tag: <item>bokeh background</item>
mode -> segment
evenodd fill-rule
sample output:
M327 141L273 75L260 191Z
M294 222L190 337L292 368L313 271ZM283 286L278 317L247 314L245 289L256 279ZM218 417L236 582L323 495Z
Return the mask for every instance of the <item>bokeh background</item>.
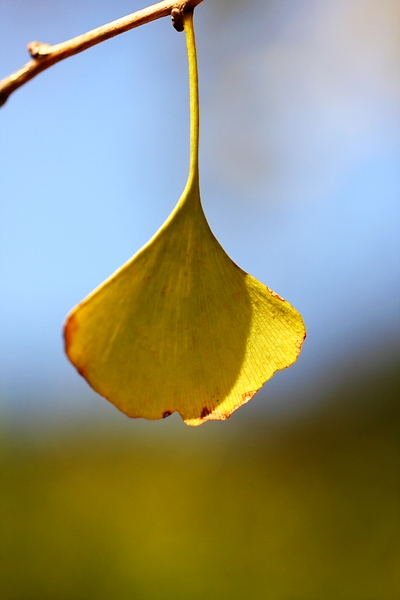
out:
M188 96L184 37L164 19L131 31L53 67L16 92L0 111L0 466L0 596L6 600L247 598L273 600L394 600L400 597L399 288L400 6L397 0L205 0L196 11L202 113L201 166L203 202L211 227L233 260L288 300L304 315L308 334L300 359L288 370L277 374L250 403L224 423L207 423L196 429L186 427L176 415L163 422L131 421L90 390L64 357L60 330L67 312L147 241L170 213L184 186L188 164ZM54 44L145 6L139 0L104 2L2 0L0 4L0 78L27 62L26 44L33 39Z

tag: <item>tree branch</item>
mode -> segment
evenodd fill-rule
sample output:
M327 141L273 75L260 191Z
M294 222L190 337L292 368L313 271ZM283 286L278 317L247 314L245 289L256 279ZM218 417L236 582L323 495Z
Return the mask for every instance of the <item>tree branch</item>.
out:
M39 42L32 42L28 44L28 50L31 56L32 60L7 77L0 81L0 107L4 105L11 93L26 83L41 72L64 59L79 53L95 45L115 36L162 17L170 15L172 10L177 8L181 11L195 8L202 0L165 0L158 3L97 28L62 43L51 45Z

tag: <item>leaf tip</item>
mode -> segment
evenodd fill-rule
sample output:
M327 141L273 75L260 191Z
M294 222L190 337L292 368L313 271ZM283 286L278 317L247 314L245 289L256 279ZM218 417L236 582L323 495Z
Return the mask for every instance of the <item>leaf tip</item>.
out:
M78 327L75 313L71 313L67 318L65 323L63 332L64 336L64 341L66 354L69 356L69 351L73 342L73 338L75 334Z

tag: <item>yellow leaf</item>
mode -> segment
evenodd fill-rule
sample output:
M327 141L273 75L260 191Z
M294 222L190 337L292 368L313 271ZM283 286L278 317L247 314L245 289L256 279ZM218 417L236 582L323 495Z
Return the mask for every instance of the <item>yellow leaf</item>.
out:
M174 211L156 234L136 255L90 295L70 313L65 326L66 353L71 361L94 389L129 416L159 419L177 411L188 425L198 425L209 419L226 419L236 409L249 400L276 371L288 367L296 360L305 336L303 320L297 311L287 302L235 265L212 234L201 206L198 171L198 102L196 58L192 16L190 12L184 14L189 60L191 115L191 162L188 183Z

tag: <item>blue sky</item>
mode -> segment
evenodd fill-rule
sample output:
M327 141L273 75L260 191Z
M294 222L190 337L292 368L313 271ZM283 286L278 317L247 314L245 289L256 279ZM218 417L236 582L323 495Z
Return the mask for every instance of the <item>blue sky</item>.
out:
M265 402L270 388L292 389L310 382L338 360L393 338L399 330L399 153L399 7L397 1L347 0L268 2L236 2L236 10L224 11L224 3L206 0L196 11L202 111L201 162L203 204L213 231L234 261L287 299L303 314L309 334L299 362L266 386ZM166 18L123 35L51 68L14 94L0 111L0 309L0 393L4 412L75 411L104 402L94 396L64 357L61 335L63 320L70 309L124 262L151 237L171 211L184 186L188 163L188 98L184 35L176 33ZM139 2L16 1L0 5L0 78L27 62L26 44L33 39L54 44L143 7Z

